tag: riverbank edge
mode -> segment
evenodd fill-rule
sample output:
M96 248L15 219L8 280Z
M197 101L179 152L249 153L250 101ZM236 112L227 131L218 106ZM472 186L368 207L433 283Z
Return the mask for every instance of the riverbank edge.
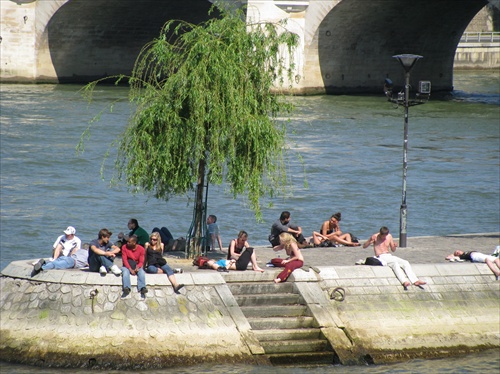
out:
M155 275L147 278L149 293L143 300L135 289L128 299L120 299L121 279L110 274L102 278L99 274L75 270L43 272L31 278L32 260L11 262L3 271L0 280L0 360L39 366L129 369L170 367L210 362L219 363L246 363L270 365L264 351L230 289L232 283L244 282L271 283L278 270L270 269L262 274L249 271L224 274L211 271L194 271L176 275L179 281L186 285L179 295L174 294L165 276ZM318 271L296 270L289 279L307 304L311 314L332 346L341 363L347 365L372 363L381 364L415 358L431 358L451 356L500 347L500 285L485 264L456 263L413 264L413 269L427 284L423 289L411 287L405 292L389 268L364 266L317 266ZM345 290L345 300L339 301L332 297L333 291L339 287ZM480 247L481 239L476 236L475 240Z

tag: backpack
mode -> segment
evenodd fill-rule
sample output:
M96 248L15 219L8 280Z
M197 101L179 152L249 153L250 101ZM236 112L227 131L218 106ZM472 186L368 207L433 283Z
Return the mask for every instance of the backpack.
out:
M327 239L325 240L319 244L319 247L333 247L333 243L329 240Z
M207 263L209 260L209 258L205 256L199 256L193 260L193 264L194 266L198 266L200 268L206 268L208 267Z
M364 264L366 265L375 266L383 266L383 264L380 260L375 257L367 257Z
M184 237L180 237L174 240L170 249L172 251L185 251L187 242L185 238Z

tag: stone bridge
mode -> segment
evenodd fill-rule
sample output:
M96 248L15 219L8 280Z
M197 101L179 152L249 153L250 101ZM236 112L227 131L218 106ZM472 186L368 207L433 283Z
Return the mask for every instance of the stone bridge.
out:
M456 48L465 29L474 16L489 3L500 9L500 0L423 0L419 1L399 0L220 0L247 7L247 21L289 19L288 28L300 35L301 45L295 57L297 64L297 82L293 82L293 91L300 94L327 93L357 93L380 92L384 79L388 77L397 83L403 81L403 70L391 55L410 53L425 56L412 71L412 83L415 87L418 80L431 80L434 91L449 91L453 89L453 65ZM161 26L169 19L182 19L195 23L206 20L212 2L196 0L171 1L139 0L1 0L0 54L1 58L0 79L4 82L26 82L81 83L105 76L130 72L137 55L143 45L158 35Z

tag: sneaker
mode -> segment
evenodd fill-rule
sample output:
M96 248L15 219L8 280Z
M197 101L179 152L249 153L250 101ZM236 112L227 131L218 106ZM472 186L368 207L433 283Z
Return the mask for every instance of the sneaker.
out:
M99 272L101 275L105 275L107 274L107 270L106 267L102 266L99 268Z
M34 265L31 275L32 276L36 275L42 271L42 266L46 263L44 259L39 259Z
M131 289L130 291L130 288L126 287L123 290L122 296L120 297L125 298L130 294Z
M111 271L114 275L118 275L117 276L122 274L122 272L117 265L113 265L110 270L111 270Z
M141 296L142 294L143 296L148 293L148 291L146 287L144 287L140 289Z

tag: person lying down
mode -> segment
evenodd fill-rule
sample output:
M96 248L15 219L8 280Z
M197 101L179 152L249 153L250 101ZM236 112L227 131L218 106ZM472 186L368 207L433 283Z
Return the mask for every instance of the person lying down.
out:
M498 256L498 249L491 255L487 255L477 251L473 251L465 252L461 250L457 250L452 254L448 255L445 259L449 261L467 261L481 263L486 263L490 270L492 271L498 281L500 274L500 259ZM497 254L497 256L494 255Z

